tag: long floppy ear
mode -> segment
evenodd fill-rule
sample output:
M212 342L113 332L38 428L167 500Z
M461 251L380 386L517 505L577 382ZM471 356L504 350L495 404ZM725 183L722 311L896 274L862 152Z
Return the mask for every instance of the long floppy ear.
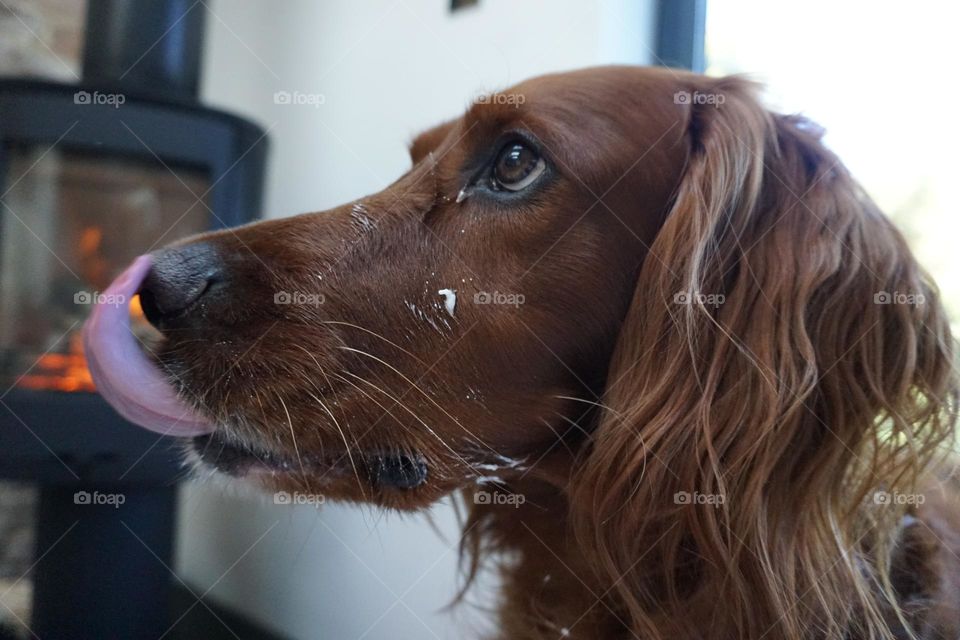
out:
M687 80L700 83L688 113L689 161L674 205L643 266L609 371L604 413L572 485L572 511L578 538L619 597L635 633L644 638L893 638L893 629L910 626L895 600L888 576L893 537L908 500L882 496L909 496L934 455L951 443L956 397L950 330L934 286L919 267L901 236L819 140L820 130L801 118L770 114L754 98L755 87L740 78Z

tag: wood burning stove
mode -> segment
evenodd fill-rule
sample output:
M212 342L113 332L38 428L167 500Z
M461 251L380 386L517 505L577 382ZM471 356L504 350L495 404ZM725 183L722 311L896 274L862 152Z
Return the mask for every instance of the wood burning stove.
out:
M39 483L40 491L32 630L41 638L158 637L173 622L166 607L174 515L174 486L182 472L173 443L127 424L94 393L78 334L91 303L131 258L191 233L248 222L259 212L266 147L265 132L246 120L202 106L196 100L205 11L203 3L174 0L100 0L89 3L82 82L77 86L14 78L0 79L0 444L0 477ZM97 501L99 495L123 495L123 504ZM151 328L143 321L137 328L149 342Z

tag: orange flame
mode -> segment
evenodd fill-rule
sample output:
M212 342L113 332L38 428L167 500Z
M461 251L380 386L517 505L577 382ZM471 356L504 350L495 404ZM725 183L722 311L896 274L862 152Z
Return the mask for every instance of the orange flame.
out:
M81 392L92 392L96 390L84 356L82 337L80 331L76 331L68 337L67 351L63 353L47 353L40 357L33 368L19 379L15 386L26 389L48 391ZM130 312L135 322L144 317L139 297L135 295L130 304Z

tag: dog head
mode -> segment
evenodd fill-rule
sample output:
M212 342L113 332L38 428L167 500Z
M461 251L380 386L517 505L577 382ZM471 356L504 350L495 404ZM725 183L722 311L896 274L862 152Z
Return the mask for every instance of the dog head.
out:
M461 486L532 466L551 447L583 441L584 431L571 427L602 393L612 352L635 287L638 271L671 203L687 158L686 127L690 107L674 103L674 80L665 72L609 68L535 79L473 103L464 116L420 135L411 146L412 169L386 190L332 210L265 222L190 238L156 254L140 294L147 317L166 335L158 360L182 396L217 429L196 439L194 447L201 460L233 474L253 474L272 488L304 491L401 507L420 507Z

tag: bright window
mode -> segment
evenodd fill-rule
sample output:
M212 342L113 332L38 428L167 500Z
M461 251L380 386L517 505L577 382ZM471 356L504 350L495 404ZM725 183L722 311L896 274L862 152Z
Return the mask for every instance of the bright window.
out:
M960 3L948 0L901 3L854 0L808 0L791 4L765 0L709 0L707 14L706 49L709 75L743 73L768 85L767 103L778 111L803 113L827 129L826 141L887 214L894 219L940 287L953 320L960 321L960 127L960 86L955 48L960 37Z

